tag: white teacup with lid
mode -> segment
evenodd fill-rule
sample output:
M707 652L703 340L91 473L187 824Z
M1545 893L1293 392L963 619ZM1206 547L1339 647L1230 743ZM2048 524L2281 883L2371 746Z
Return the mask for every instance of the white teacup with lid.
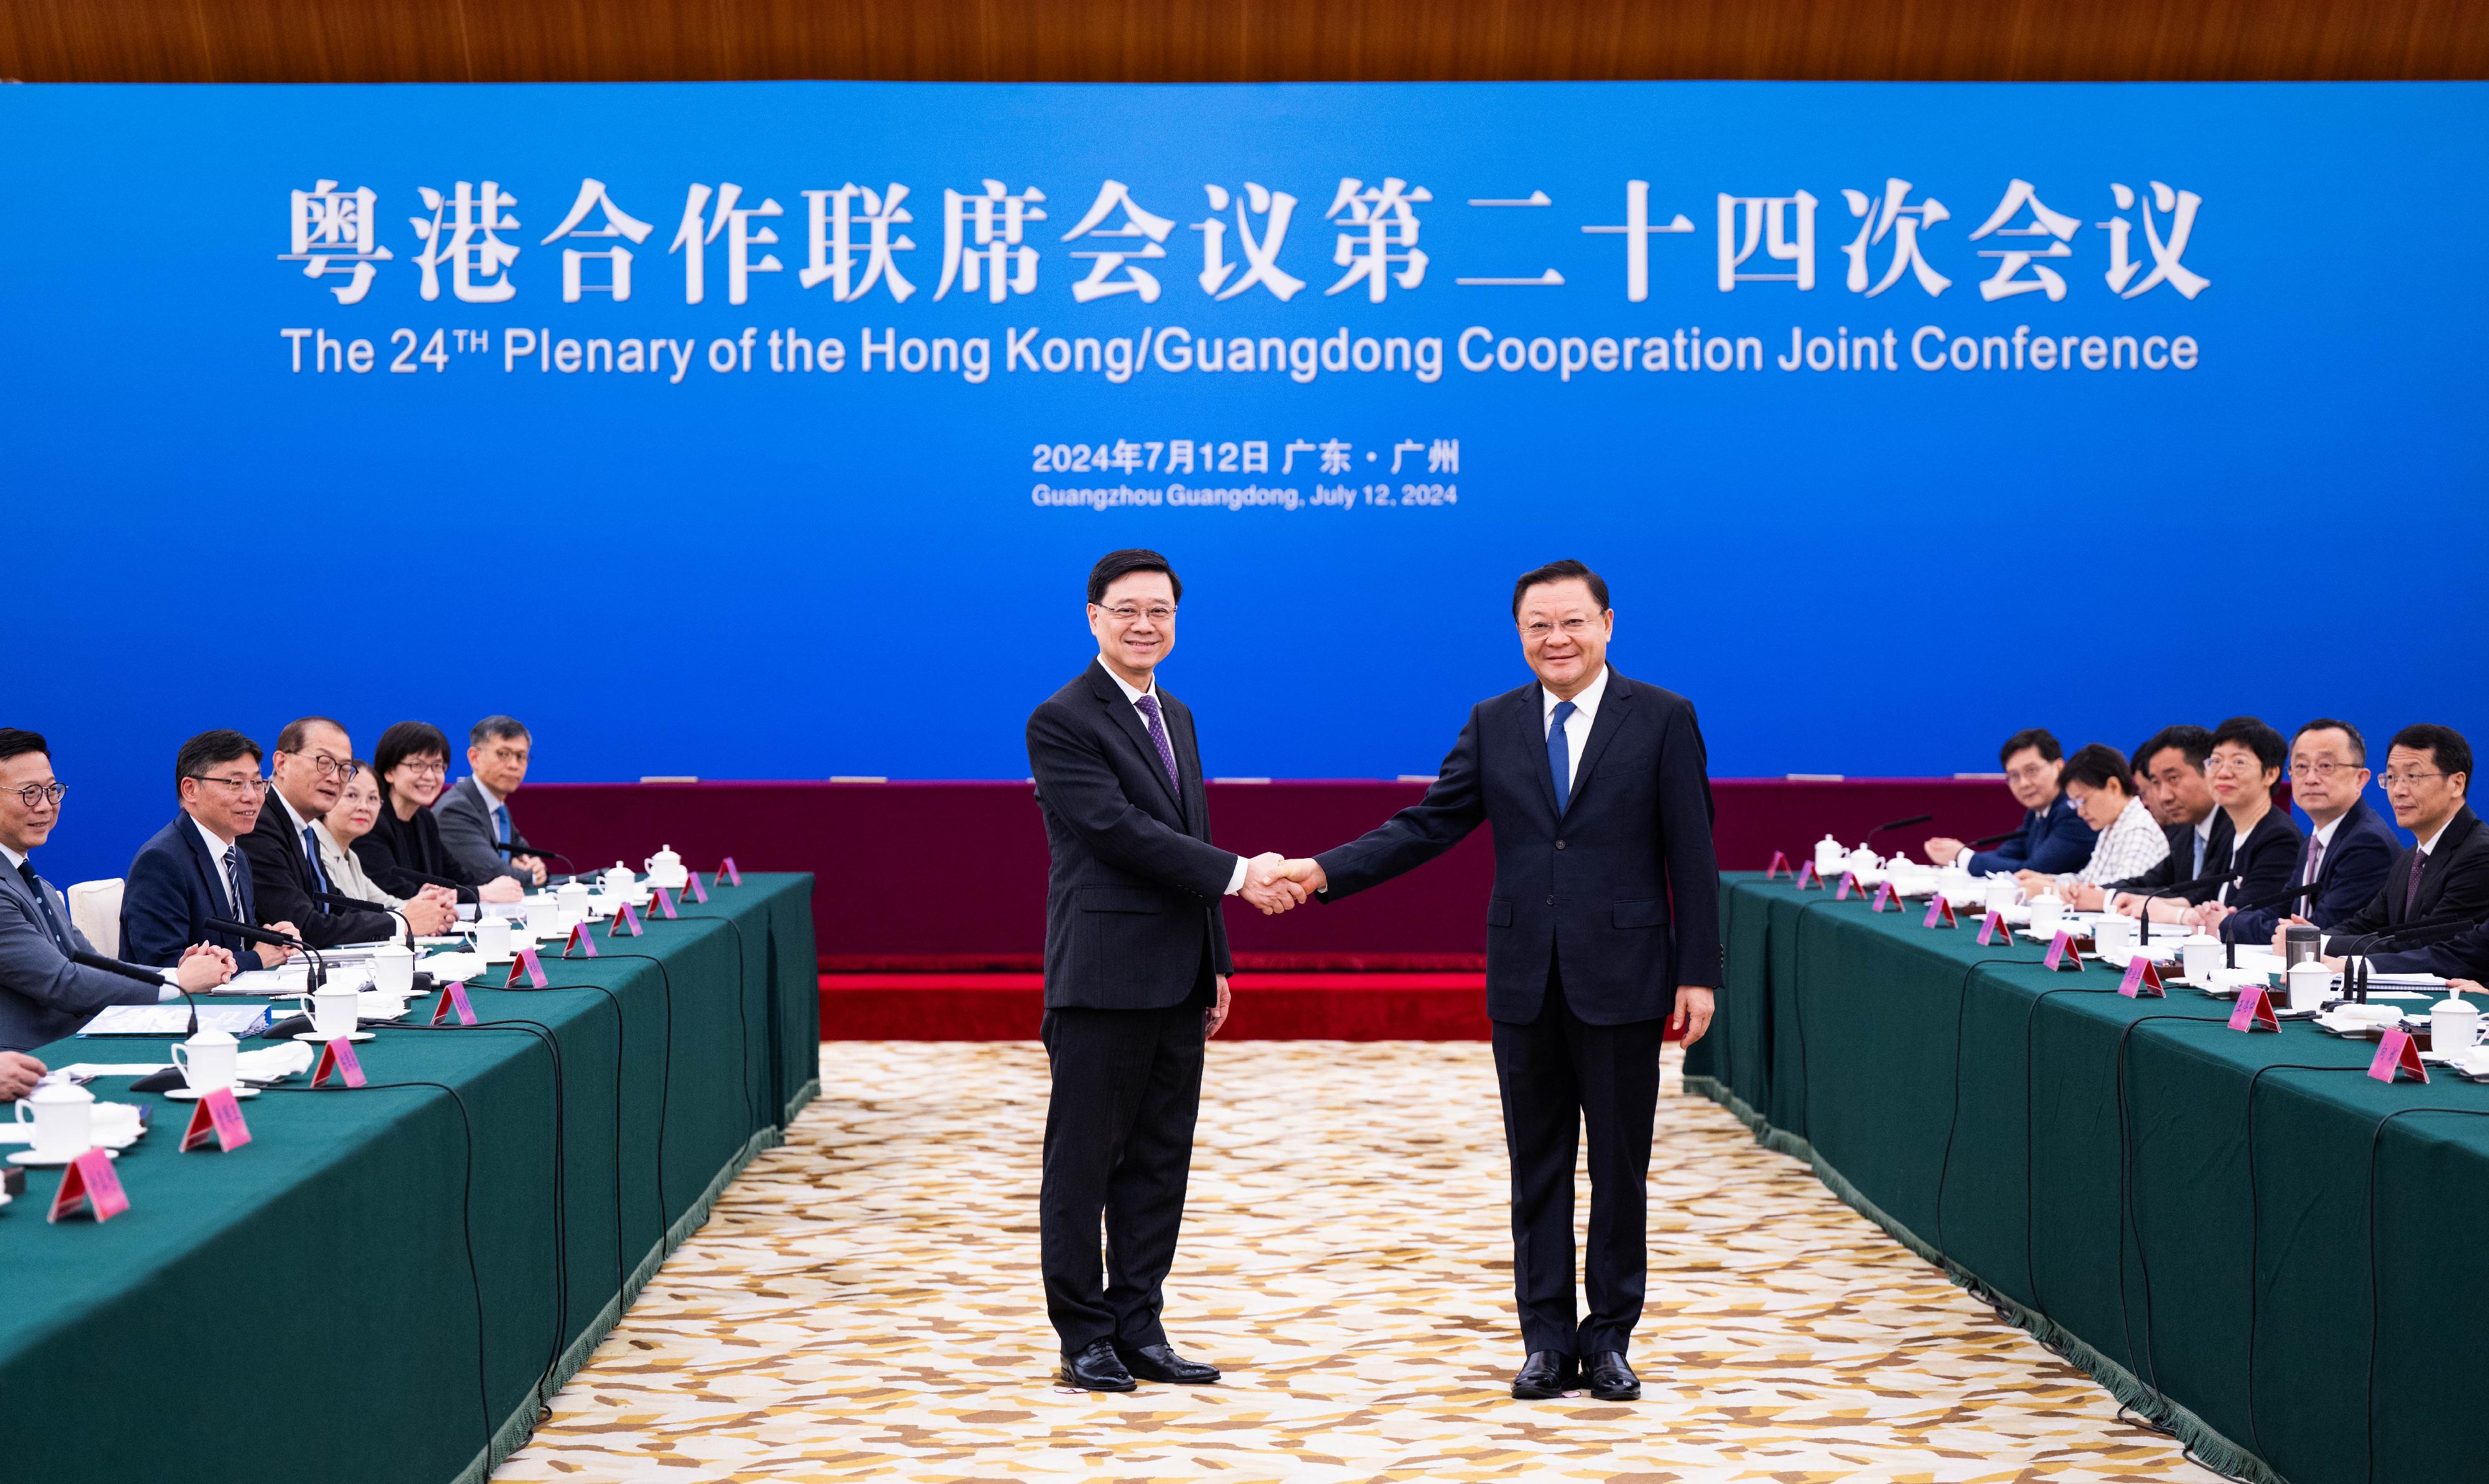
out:
M2289 1009L2294 1012L2310 1012L2318 1010L2332 990L2335 974L2319 960L2310 959L2291 966L2284 974Z
M2199 930L2184 939L2180 946L2182 973L2189 983L2200 986L2211 985L2215 971L2223 965L2226 951L2221 940Z
M20 1123L32 1122L32 1153L36 1158L46 1161L64 1160L93 1148L95 1096L86 1089L66 1081L45 1081L14 1104L14 1117Z
M2479 1012L2459 994L2450 991L2448 997L2432 1007L2431 1023L2432 1027L2431 1045L2436 1054L2464 1062L2477 1042L2480 1023Z
M1815 864L1817 876L1829 879L1838 877L1846 853L1834 836L1828 834L1815 846Z
M234 1087L236 1079L238 1042L231 1034L210 1027L204 1027L185 1041L170 1047L170 1054L189 1089L200 1094Z
M2031 915L2030 928L2035 934L2045 936L2054 933L2062 924L2065 907L2065 902L2051 892L2045 892L2030 902Z

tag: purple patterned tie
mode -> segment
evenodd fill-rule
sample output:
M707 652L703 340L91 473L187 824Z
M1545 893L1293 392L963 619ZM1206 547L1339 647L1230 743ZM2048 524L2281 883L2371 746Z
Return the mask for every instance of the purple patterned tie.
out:
M1177 765L1167 734L1161 723L1159 701L1153 693L1138 698L1135 704L1147 720L1147 729L1170 780L1170 784L1180 791L1180 780Z
M2407 920L2416 908L2426 857L2422 852L2415 848L2412 854L2412 861L2407 879L2405 905L2405 913Z

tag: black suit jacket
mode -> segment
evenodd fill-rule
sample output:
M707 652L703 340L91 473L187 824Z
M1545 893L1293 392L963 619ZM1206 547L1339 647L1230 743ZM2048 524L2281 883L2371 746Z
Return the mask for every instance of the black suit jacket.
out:
M344 943L396 939L401 929L399 919L390 913L328 907L312 900L308 893L322 889L312 875L301 838L294 832L287 808L272 786L252 832L239 842L252 866L260 923L294 922L303 942L318 950Z
M2216 810L2207 839L2203 871L2193 870L2194 827L2190 824L2175 824L2163 826L2170 852L2144 872L2109 885L2111 891L2126 891L2149 894L2218 871L2227 859L2234 827L2225 813ZM2202 897L2177 893L2192 900L2202 900L2213 889L2207 888Z
M384 891L403 899L415 898L431 877L454 883L458 901L469 903L478 901L477 884L471 873L451 857L443 840L437 817L429 808L417 808L411 819L398 819L393 806L384 801L372 829L353 843L354 854L372 882Z
M2335 925L2327 939L2328 954L2363 954L2377 951L2376 936L2406 922L2459 915L2477 920L2489 919L2489 831L2467 804L2448 821L2434 849L2422 861L2420 885L2413 911L2405 912L2406 882L2417 845L2403 847L2395 855L2377 893L2354 914Z
M1491 823L1497 865L1488 916L1488 1010L1494 1019L1527 1024L1540 1013L1551 965L1560 956L1563 994L1584 1022L1615 1026L1670 1015L1678 985L1717 986L1722 976L1717 870L1705 750L1693 705L1676 693L1628 679L1611 669L1607 687L1577 765L1566 810L1558 813L1540 685L1533 683L1477 704L1425 798L1361 838L1318 857L1328 881L1327 901L1377 885L1442 854L1482 822Z
M1182 784L1172 785L1142 718L1100 662L1093 661L1082 673L1036 708L1026 727L1027 748L1049 846L1044 987L1048 1009L1152 1010L1179 1006L1233 968L1219 908L1238 856L1213 844L1194 724L1188 709L1159 686L1156 691Z
M2362 800L2357 800L2339 820L2319 868L2316 890L2309 898L2274 907L2242 912L2231 930L2238 941L2251 943L2269 940L2277 925L2295 911L2322 929L2331 929L2373 899L2401 845L2385 821ZM2305 837L2302 836L2301 856L2276 890L2295 884L2303 872Z
M255 884L247 850L235 863L243 899L237 915L228 904L221 865L211 858L207 843L188 815L183 813L140 848L128 870L120 914L121 956L127 961L157 968L176 964L188 945L205 942L223 947L241 956L249 953L251 946L235 936L212 932L205 925L212 918L258 924ZM243 968L257 967L257 959L243 957Z
M2245 841L2234 842L2222 864L2214 866L2208 850L2208 870L2219 870L2229 887L2226 899L2232 903L2255 901L2292 886L2300 869L2304 841L2284 809L2273 808L2258 821ZM2218 883L2187 894L2197 902L2212 899L2219 891ZM2220 821L2228 823L2225 812Z

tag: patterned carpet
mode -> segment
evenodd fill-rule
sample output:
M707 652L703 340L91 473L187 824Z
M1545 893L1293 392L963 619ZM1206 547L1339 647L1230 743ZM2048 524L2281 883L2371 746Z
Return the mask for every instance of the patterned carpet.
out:
M1638 1405L1511 1401L1504 1389L1520 1353L1510 1315L1504 1166L1490 1049L1481 1043L1214 1042L1184 1243L1169 1290L1168 1327L1179 1348L1228 1370L1223 1385L1102 1396L1058 1390L1036 1270L1035 1195L1046 1090L1043 1053L1032 1043L848 1042L822 1047L824 1098L739 1182L554 1405L554 1418L496 1477L530 1480L1456 1479L1527 1478L1626 1481L2206 1481L2170 1441L2118 1422L2108 1396L1919 1262L1706 1101L1664 1097L1652 1178L1652 1301L1633 1347L1645 1396Z

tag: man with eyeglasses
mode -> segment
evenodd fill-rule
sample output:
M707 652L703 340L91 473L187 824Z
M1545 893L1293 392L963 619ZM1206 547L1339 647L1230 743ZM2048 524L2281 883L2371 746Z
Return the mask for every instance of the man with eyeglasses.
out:
M2463 734L2439 724L2414 724L2399 730L2390 742L2382 786L2400 827L2414 834L2416 844L2400 849L2388 866L2381 887L2360 909L2332 925L2324 938L2323 952L2332 956L2390 951L2394 941L2386 935L2406 924L2448 918L2475 923L2489 919L2489 832L2466 801L2473 754ZM2428 936L2452 937L2453 928L2433 933L2420 929L2402 949L2419 950ZM2472 956L2450 950L2448 961L2460 968ZM2284 932L2276 928L2274 942L2278 953Z
M514 718L498 714L481 720L472 727L467 756L472 775L443 791L432 806L444 845L470 880L510 879L522 887L542 887L548 879L548 865L534 854L501 851L501 845L528 843L512 818L507 800L524 784L532 748L529 730Z
M226 950L202 944L190 947L177 965L161 969L163 986L155 989L124 976L79 964L68 956L72 952L95 954L94 946L75 926L63 894L37 873L29 854L44 843L57 824L67 788L54 775L44 737L24 729L0 728L0 1053L20 1052L71 1035L97 1013L111 1005L155 1003L225 983L234 972L235 958ZM7 1081L7 1068L0 1065L0 1084Z
M2064 756L2060 744L2049 730L2034 728L2017 732L2004 742L1999 755L2010 791L2027 813L2018 831L1992 850L1973 851L1960 840L1942 836L1928 839L1923 847L1927 859L1935 866L1960 865L1976 876L2028 870L2050 876L2079 871L2091 858L2098 835L2065 795L2062 785Z
M2400 846L2384 820L2360 796L2370 778L2363 736L2350 723L2321 717L2303 724L2292 740L2289 776L2293 804L2307 815L2311 828L2304 842L2294 884L2312 888L2308 897L2292 903L2237 912L2207 902L2199 917L2208 929L2215 929L2229 916L2228 934L2238 941L2252 943L2274 936L2284 922L2311 923L2326 929L2352 916L2376 896Z
M165 967L180 961L188 945L204 942L228 950L246 967L275 967L293 956L293 949L254 945L206 927L210 919L262 925L250 863L238 842L254 829L269 786L259 773L260 748L238 731L218 728L188 738L176 755L176 783L181 813L137 852L127 874L121 913L121 953L129 962ZM290 936L295 930L290 920L266 925Z
M272 761L271 799L241 844L251 865L263 913L300 923L299 935L313 949L397 938L400 917L387 911L345 906L319 899L337 892L322 864L314 822L331 811L355 766L350 738L339 723L317 715L291 721L280 732ZM456 909L433 897L419 895L398 909L417 936L443 933Z

